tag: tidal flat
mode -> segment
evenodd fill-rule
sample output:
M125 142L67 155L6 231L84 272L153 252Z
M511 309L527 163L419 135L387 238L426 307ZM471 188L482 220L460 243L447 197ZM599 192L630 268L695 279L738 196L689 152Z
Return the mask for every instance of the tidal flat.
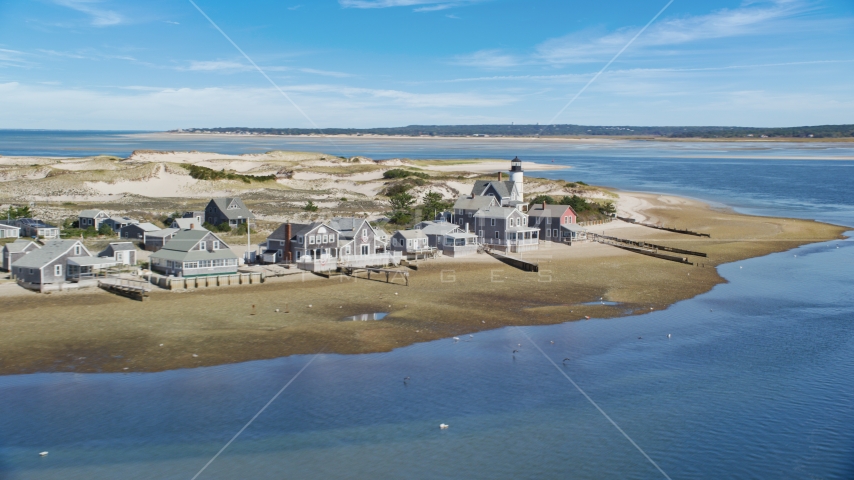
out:
M814 221L745 215L676 196L619 192L620 200L650 221L711 234L711 238L686 236L616 221L604 227L608 235L709 253L708 258L692 257L693 266L656 259L590 241L569 246L543 243L540 250L523 256L540 264L540 273L523 272L484 255L454 259L448 258L419 262L418 271L410 271L410 284L343 277L323 278L308 274L272 279L260 285L202 289L184 292L154 291L149 302L137 302L98 291L44 295L32 293L5 297L0 333L0 374L47 372L146 372L217 365L319 352L348 354L388 351L406 345L512 325L544 325L595 318L612 318L663 309L674 303L704 293L723 281L715 266L841 237L846 228ZM344 317L388 311L382 320L367 322L344 322Z

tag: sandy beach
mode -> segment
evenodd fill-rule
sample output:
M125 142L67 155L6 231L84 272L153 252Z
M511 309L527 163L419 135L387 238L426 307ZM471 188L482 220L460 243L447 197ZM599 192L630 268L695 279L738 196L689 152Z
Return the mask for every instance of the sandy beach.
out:
M523 256L540 264L540 273L525 273L483 254L468 258L422 261L410 275L410 286L346 277L325 278L307 274L271 279L261 285L204 289L180 293L155 290L149 302L137 302L96 290L46 295L28 293L3 297L4 313L0 329L0 374L52 371L103 372L152 371L222 364L316 352L355 353L385 351L417 342L470 334L509 325L537 325L583 320L586 316L607 318L648 312L697 295L724 281L714 266L839 237L846 229L813 221L749 216L712 208L698 201L672 196L619 192L618 207L621 213L650 221L711 234L711 238L685 236L616 221L590 231L709 253L707 258L691 258L700 265L690 266L653 258L596 243L578 243L572 246L543 243L540 250ZM346 321L346 317L377 312L389 313L384 319L376 321ZM617 304L602 305L599 299Z

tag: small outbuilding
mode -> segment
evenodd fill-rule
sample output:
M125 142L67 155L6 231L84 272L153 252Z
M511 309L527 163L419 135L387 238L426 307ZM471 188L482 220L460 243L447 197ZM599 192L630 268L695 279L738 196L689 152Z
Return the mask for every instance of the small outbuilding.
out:
M25 239L19 239L13 242L5 244L2 250L2 269L6 271L11 271L11 265L19 259L30 252L40 248L39 244L31 240Z
M107 247L107 248L99 253L97 257L104 258L114 258L116 265L127 265L132 266L137 264L137 251L132 242L112 242Z
M156 232L161 230L161 228L147 222L145 223L132 224L121 228L119 231L119 237L130 241L132 240L144 243L146 234Z
M20 238L20 227L14 226L12 225L0 224L0 239L13 238Z
M427 235L421 230L398 230L391 236L390 251L400 251L409 254L429 253L431 251L435 251L435 248L430 247Z

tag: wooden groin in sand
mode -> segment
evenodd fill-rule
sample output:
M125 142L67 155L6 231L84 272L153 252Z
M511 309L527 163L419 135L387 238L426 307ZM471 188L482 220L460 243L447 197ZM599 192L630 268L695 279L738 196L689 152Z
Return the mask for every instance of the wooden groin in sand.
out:
M656 229L682 234L702 237L711 238L710 234L691 231L686 229L679 229L650 224L638 222L631 218L621 217L617 217L618 219L628 223L632 223L650 228Z

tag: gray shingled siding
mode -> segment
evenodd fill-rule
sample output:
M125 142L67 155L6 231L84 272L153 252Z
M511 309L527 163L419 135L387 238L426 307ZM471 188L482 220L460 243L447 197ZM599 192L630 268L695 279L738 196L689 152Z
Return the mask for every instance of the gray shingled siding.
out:
M518 210L514 210L507 218L487 218L475 217L469 228L474 233L485 243L503 243L506 239L506 231L508 227L508 222L511 218L514 222L524 218L524 214ZM520 224L526 226L524 221ZM496 231L498 235L496 238Z
M540 230L540 240L554 241L558 242L561 241L560 234L561 217L543 217L529 216L529 226L537 228Z
M42 268L15 267L15 275L18 280L29 283L36 284L44 284L65 282L67 273L67 258L73 256L73 249L69 249L71 250L56 258ZM56 275L55 268L57 265L61 266L61 270L60 275Z
M313 250L316 256L316 252L319 248L321 255L326 254L334 257L338 257L338 249L339 233L324 225L320 225L297 237L296 240L291 242L292 258L294 261L306 255L310 255ZM321 227L326 228L326 234L321 234L317 233ZM314 235L314 244L309 242ZM326 242L323 242L323 235L326 235ZM334 235L334 239L329 238L330 235ZM319 243L317 236L320 236Z

